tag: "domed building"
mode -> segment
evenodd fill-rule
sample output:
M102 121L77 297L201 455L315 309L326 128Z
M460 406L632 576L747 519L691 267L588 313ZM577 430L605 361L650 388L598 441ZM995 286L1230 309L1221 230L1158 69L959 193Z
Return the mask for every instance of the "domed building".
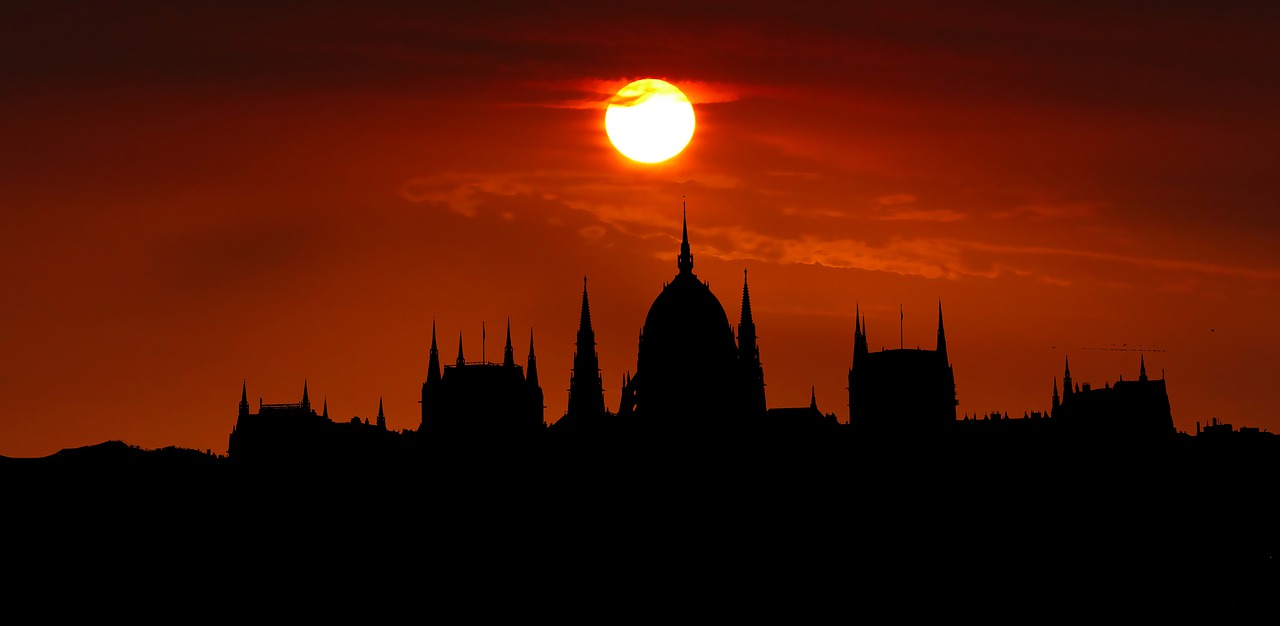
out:
M739 419L764 415L765 409L763 377L744 277L743 308L737 341L724 308L708 286L693 273L693 261L688 238L687 219L684 219L681 248L677 260L678 272L672 281L665 284L649 309L640 337L636 374L625 379L619 414L632 416L643 422L658 421L663 427L690 428L727 426Z

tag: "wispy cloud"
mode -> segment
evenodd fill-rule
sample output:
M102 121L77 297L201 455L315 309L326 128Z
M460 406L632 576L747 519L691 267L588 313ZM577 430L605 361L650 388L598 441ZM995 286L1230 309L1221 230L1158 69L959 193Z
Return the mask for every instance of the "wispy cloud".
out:
M521 106L536 106L552 108L591 109L603 109L613 101L620 90L632 81L642 78L659 78L672 83L686 95L692 104L697 105L732 102L738 100L744 92L751 92L751 87L726 83L668 78L660 76L639 76L630 78L615 78L611 79L589 78L548 81L528 81L524 86L541 92L556 95L541 101L524 101L512 103Z
M888 221L914 221L953 222L962 220L968 217L963 213L949 209L935 209L923 208L916 206L918 199L916 195L900 193L878 197L872 209L872 215L874 219Z
M1062 219L1083 218L1093 216L1106 207L1106 203L1098 202L1065 202L1063 203L1033 203L1021 205L1011 209L994 213L992 217L1001 218L1026 217L1034 219Z
M784 264L809 264L837 268L861 269L940 279L1024 277L1055 285L1071 285L1083 271L1049 259L1086 259L1114 266L1152 269L1184 276L1229 277L1266 282L1280 281L1280 269L1237 265L1199 260L1128 255L1084 248L1014 245L960 237L932 237L891 234L881 241L855 237L809 233L802 228L790 234L776 233L764 221L754 226L695 225L694 249L700 254L727 260L754 260ZM632 179L551 172L534 172L519 174L451 173L405 181L400 193L410 202L436 204L461 215L475 217L489 198L523 196L551 201L548 205L588 213L600 226L579 229L581 237L592 241L604 236L606 227L636 239L662 238L679 229L678 213L653 211L652 207L677 204L688 183L638 183ZM960 221L967 216L952 210L915 208L916 196L906 194L879 197L875 219L883 221L901 220ZM794 206L778 210L778 215L841 219L849 215L841 210L817 207ZM732 180L716 180L701 188L733 191ZM1069 212L1062 208L1035 213L1064 215ZM555 194L538 191L555 188ZM548 214L545 219L554 221L557 216Z

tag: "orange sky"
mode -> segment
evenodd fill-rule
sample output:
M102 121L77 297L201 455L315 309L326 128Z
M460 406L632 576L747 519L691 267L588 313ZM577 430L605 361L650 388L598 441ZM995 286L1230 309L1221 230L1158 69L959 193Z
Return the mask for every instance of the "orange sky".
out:
M1176 428L1189 432L1210 418L1280 432L1273 396L1280 352L1278 226L1280 121L1280 15L1274 5L1174 3L1158 12L1071 3L928 3L866 9L798 3L651 3L635 9L482 3L446 11L420 3L148 3L128 1L74 8L45 3L0 8L0 208L0 263L7 279L0 315L0 456L38 456L113 439L149 448L173 445L225 453L244 378L253 402L297 402L304 381L336 420L374 417L381 396L392 429L416 429L433 318L447 363L462 332L469 360L481 357L481 323L488 329L485 356L500 359L507 318L521 358L533 329L548 421L565 411L583 275L587 275L608 406L616 410L621 378L635 368L637 337L650 303L676 271L682 197L687 198L695 268L737 322L743 269L748 269L769 407L807 405L812 385L820 408L845 420L855 305L867 315L871 347L898 347L900 305L904 345L932 347L941 299L962 414L1046 410L1066 356L1077 381L1102 384L1136 376L1141 353L1152 376L1166 375ZM689 149L665 164L640 167L617 154L603 132L604 100L632 78L666 78L692 95L699 124Z

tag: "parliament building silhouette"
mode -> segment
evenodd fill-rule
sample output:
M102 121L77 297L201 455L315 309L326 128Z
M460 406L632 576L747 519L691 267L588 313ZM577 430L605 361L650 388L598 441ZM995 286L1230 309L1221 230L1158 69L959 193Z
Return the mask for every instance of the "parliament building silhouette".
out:
M1163 442L1176 435L1164 379L1149 379L1141 356L1137 380L1122 380L1099 389L1073 383L1068 361L1063 374L1061 395L1054 377L1051 411L1012 420L998 413L958 419L956 384L947 348L942 305L939 301L936 348L870 349L868 323L858 307L854 316L854 341L848 377L848 420L819 409L813 393L808 407L769 407L745 269L738 323L733 327L720 300L695 273L685 211L674 279L664 283L651 305L639 335L635 372L624 373L615 412L607 410L585 276L566 413L548 424L531 331L524 365L517 363L508 319L502 362L467 361L461 332L455 361L442 364L433 321L426 376L421 388L421 421L418 428L397 433L387 429L380 401L376 424L357 419L338 424L312 408L305 383L299 404L261 404L251 413L245 382L227 456L265 458L278 454L331 455L385 448L401 452L432 441L527 442L544 436L579 440L593 436L630 438L649 444L680 439L708 440L727 437L792 435L912 444L943 439L973 442L976 437L1025 435L1067 441Z
M118 442L2 466L12 470L6 495L29 520L11 538L54 537L79 554L92 554L98 540L121 549L120 563L170 564L179 553L200 554L191 570L224 573L209 562L220 560L272 595L295 577L324 577L313 588L344 593L332 580L370 573L379 603L391 595L427 604L456 595L481 598L468 611L531 589L544 601L572 602L598 620L652 608L654 618L685 614L689 601L719 617L727 609L760 620L762 601L787 622L872 615L1006 616L1025 621L1163 614L1212 624L1274 610L1280 516L1274 495L1280 470L1277 436L1213 421L1194 436L1174 431L1165 381L1149 377L1144 356L1137 361L1137 377L1095 387L1075 381L1067 361L1043 413L956 416L958 395L940 304L934 349L874 349L866 318L855 307L846 420L816 405L770 407L746 273L736 327L716 295L695 275L686 219L674 275L653 300L638 338L635 370L623 374L615 412L606 401L585 277L565 414L548 423L532 329L520 363L508 320L501 362L468 359L461 335L455 359L441 360L434 322L421 393L421 421L415 429L390 430L379 398L377 418L334 420L304 379L299 402L250 404L248 380L243 382L226 456L174 449L145 452ZM407 571L408 590L390 594L382 583ZM149 559L136 558L139 545L155 547Z

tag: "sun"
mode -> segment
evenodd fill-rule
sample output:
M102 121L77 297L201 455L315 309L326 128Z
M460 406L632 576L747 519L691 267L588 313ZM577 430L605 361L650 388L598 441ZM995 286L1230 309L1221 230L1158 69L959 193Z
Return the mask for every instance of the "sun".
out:
M658 163L676 156L689 144L695 130L695 118L693 108L687 96L673 84L659 79L647 78L631 82L620 90L610 99L605 116L605 128L610 141L620 153L632 160L643 163Z

